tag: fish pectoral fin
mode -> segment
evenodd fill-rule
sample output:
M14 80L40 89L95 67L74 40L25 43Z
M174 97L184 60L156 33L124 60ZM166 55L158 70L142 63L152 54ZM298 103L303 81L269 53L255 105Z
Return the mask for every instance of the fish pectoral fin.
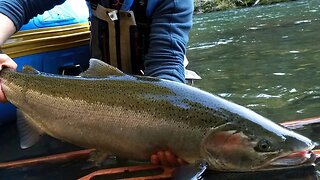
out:
M18 109L17 110L17 125L20 138L20 146L23 150L24 149L28 148L34 145L40 138L40 136L44 133L34 127L30 124L27 122L32 119L27 115Z
M32 74L40 74L40 72L32 67L30 66L26 66L28 65L24 66L23 67L22 73L23 71L23 73Z
M120 164L126 161L126 159L122 159L117 157L112 153L100 151L98 150L94 150L96 151L91 152L88 160L89 161L89 165L86 166L86 169L94 167L101 167L107 165L116 164L120 163Z
M80 74L81 77L94 77L99 78L106 77L112 75L121 76L125 75L124 73L115 67L112 66L102 61L97 59L91 58L90 60L90 64L88 69Z
M96 151L91 152L88 161L93 162L98 166L102 164L111 154L106 152L103 152L95 150Z

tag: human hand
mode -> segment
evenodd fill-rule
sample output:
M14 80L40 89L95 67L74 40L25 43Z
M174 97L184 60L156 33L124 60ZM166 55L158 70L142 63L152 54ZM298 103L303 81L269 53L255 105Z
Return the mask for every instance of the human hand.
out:
M176 156L173 152L169 151L158 151L158 152L152 155L150 159L152 164L157 165L169 166L171 167L180 166L185 164L189 164L186 161Z
M0 52L0 72L3 68L7 67L8 68L16 69L17 68L17 64L7 55ZM2 90L1 78L0 80L0 102L5 102L7 101L5 96Z

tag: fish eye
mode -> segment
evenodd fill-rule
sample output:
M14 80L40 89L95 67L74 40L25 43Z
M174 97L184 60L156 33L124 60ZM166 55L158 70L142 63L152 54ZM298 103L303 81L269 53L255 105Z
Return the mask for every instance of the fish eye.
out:
M263 139L258 142L256 147L254 147L255 150L259 152L267 152L271 150L271 142L265 139Z

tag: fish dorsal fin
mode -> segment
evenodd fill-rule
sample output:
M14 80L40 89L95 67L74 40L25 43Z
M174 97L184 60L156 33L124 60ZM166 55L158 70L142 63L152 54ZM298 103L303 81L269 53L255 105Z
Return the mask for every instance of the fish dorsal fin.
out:
M26 66L28 65L24 66L23 67L22 73L23 71L23 73L32 74L40 74L40 72L32 67L30 66Z
M31 118L30 117L18 109L17 110L17 125L20 138L20 146L23 150L24 149L28 148L34 145L40 138L41 134L43 134L42 132L34 127L30 124L27 122L31 120Z
M96 78L102 77L106 77L112 75L121 76L125 75L123 72L116 68L104 62L97 59L91 58L90 61L90 65L88 69L82 73L81 72L80 76L85 77L98 77Z

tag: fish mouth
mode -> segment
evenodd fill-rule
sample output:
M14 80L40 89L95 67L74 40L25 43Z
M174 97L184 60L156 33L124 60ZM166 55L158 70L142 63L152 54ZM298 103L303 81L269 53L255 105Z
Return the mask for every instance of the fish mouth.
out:
M293 167L303 165L311 165L316 159L316 155L310 150L303 150L305 151L294 152L285 156L283 156L273 160L273 161L269 163L269 166L271 166L275 168L279 167L279 168L283 167L287 167L291 166Z
M286 169L291 169L309 166L314 166L317 158L317 156L315 153L308 149L309 150L305 150L289 153L284 155L273 159L260 166L252 167L248 169L241 169L243 170L235 169L225 169L225 171L243 172L258 171L256 172L263 171L268 171Z
M306 147L297 148L295 151L291 151L284 153L281 155L272 159L266 163L265 164L265 165L260 167L260 169L268 170L277 169L297 168L298 167L314 165L317 158L317 155L311 150L319 144L312 142L312 143L308 143Z

